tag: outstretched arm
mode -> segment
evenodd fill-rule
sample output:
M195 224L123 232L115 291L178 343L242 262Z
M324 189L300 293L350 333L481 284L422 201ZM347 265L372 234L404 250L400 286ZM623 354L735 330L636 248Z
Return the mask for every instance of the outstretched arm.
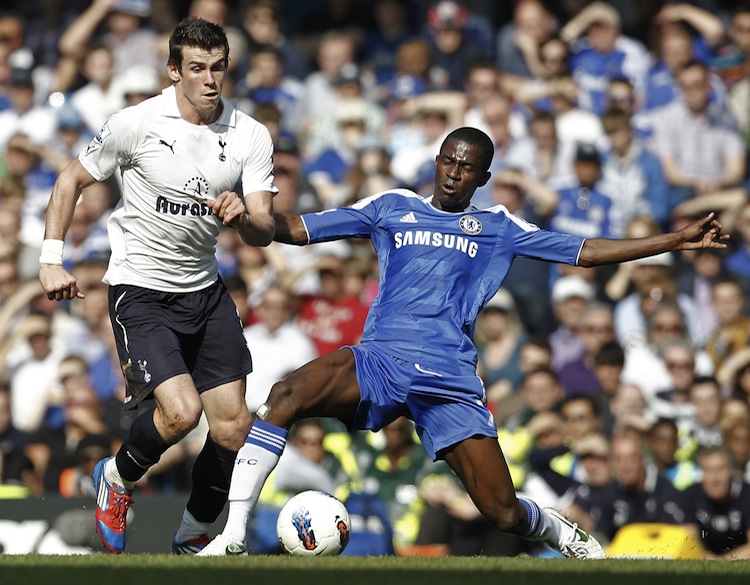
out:
M712 211L705 217L696 221L676 232L655 235L642 238L620 239L612 239L600 238L585 240L579 258L578 265L586 267L590 267L623 262L675 250L697 249L704 248L726 248L725 240L730 236L726 234L721 234L722 225L715 219L715 215Z
M294 215L274 213L274 218L276 229L274 240L282 243L298 245L305 245L309 243L309 239L307 231L303 222L299 215Z

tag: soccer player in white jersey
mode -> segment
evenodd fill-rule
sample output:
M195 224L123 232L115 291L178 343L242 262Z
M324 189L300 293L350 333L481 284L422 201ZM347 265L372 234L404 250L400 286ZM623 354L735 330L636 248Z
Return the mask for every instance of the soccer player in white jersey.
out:
M502 205L481 211L470 204L475 189L489 181L493 147L490 137L477 129L462 127L448 134L435 161L434 195L425 199L408 190L395 190L374 195L349 207L300 216L275 214L277 241L300 245L351 237L370 237L378 254L380 273L379 293L370 310L360 345L343 348L313 360L274 385L265 404L261 406L234 468L229 495L229 516L223 531L198 555L213 556L244 553L247 522L262 487L284 448L289 427L301 418L328 416L346 420L351 428L378 430L402 415L412 419L425 449L433 459L444 459L458 475L481 513L497 528L532 540L545 541L568 557L601 558L605 554L597 541L552 509L541 509L533 500L516 496L480 379L476 376L476 351L472 339L477 314L499 289L515 255L588 266L625 261L670 250L726 247L720 225L711 214L677 232L638 239L589 239L544 231L510 214Z
M134 485L165 451L197 425L204 411L211 431L194 465L192 492L173 544L173 553L194 553L208 543L207 529L223 509L236 454L247 434L251 421L244 397L246 376L253 369L236 309L219 275L214 249L221 224L233 226L247 245L267 246L276 231L272 215L273 179L273 143L265 127L236 109L221 95L230 55L224 29L197 17L181 21L170 36L167 68L172 84L157 96L113 115L85 150L60 175L50 198L40 264L40 281L50 299L84 298L73 277L61 265L63 242L81 189L118 171L122 178L122 197L108 224L112 255L104 280L109 286L110 314L128 392L126 407L152 397L156 405L136 418L118 454L97 464L94 474L97 496L96 526L104 545L117 554L125 548L126 515ZM240 182L244 197L232 191Z

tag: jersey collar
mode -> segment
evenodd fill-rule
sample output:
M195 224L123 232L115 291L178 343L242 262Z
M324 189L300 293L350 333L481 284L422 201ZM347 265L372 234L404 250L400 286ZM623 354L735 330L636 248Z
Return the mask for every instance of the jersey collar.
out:
M177 104L176 97L176 91L174 85L170 85L162 90L162 94L164 101L162 115L169 117L177 118L181 117ZM236 127L236 116L237 110L229 101L222 97L221 99L223 107L222 113L218 119L212 125L220 125L232 127Z
M434 195L426 197L422 200L434 210L439 212L453 215L456 213L462 213L473 212L479 210L473 204L469 203L466 208L458 212L449 212L438 208L433 205L432 202Z

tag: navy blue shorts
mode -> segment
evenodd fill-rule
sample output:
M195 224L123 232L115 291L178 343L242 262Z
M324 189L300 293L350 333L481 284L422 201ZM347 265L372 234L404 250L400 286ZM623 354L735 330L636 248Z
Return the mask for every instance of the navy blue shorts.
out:
M476 435L498 437L493 415L486 407L486 396L481 379L477 376L458 375L442 371L434 367L423 367L418 364L391 355L366 342L357 346L349 346L355 356L357 380L360 388L361 398L353 426L358 429L379 430L400 416L405 416L414 421L417 432L426 451L433 460L437 459L440 451Z
M159 384L177 375L187 373L191 375L197 390L201 392L243 378L252 371L252 362L236 307L223 282L219 281L207 288L196 292L182 293L162 292L130 285L116 285L109 288L109 311L120 361L127 387L126 405L132 406L149 397Z

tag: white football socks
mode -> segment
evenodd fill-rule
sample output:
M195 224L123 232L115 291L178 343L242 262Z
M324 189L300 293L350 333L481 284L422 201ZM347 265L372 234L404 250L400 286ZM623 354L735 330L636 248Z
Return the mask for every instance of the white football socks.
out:
M227 522L222 534L233 542L244 543L246 539L247 523L266 480L277 464L286 444L287 430L261 420L256 420L243 446L238 453L230 484L229 495L229 512Z
M104 474L105 478L108 483L123 487L128 490L133 491L136 482L127 481L122 478L116 464L116 458L113 457L106 462L104 468Z

